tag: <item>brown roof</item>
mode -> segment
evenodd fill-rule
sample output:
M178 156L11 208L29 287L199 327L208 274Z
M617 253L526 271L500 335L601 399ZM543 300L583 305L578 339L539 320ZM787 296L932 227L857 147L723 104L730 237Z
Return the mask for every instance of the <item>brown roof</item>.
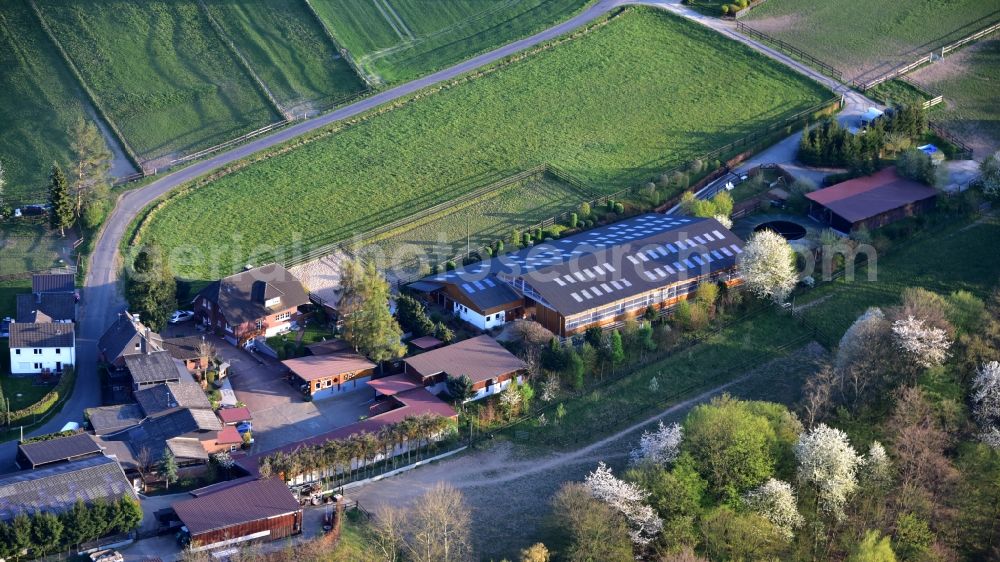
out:
M54 348L73 347L75 343L74 325L70 323L22 323L14 322L9 327L9 348Z
M352 347L345 341L341 339L333 339L305 346L313 355L321 355L344 352L348 352L352 351Z
M853 179L816 191L805 194L807 198L827 208L849 222L854 223L909 204L937 196L936 190L915 181L897 176L895 167L888 167L872 175Z
M404 359L409 369L424 377L428 377L441 373L456 377L467 376L474 382L480 382L525 369L526 364L508 351L488 335L483 335Z
M217 305L229 324L236 325L257 320L279 311L294 308L308 303L309 299L299 280L279 264L269 264L229 276L211 284L200 292L197 296L206 298ZM267 304L272 301L271 307Z
M424 336L411 340L409 343L418 349L425 350L433 349L443 344L441 340L431 336Z
M176 502L172 506L180 519L188 529L192 535L196 535L237 525L266 519L300 511L301 507L285 483L276 477L264 480L256 480L221 490L214 493Z
M235 426L227 425L217 434L216 441L220 444L238 444L242 443L242 436L238 431Z
M422 383L404 373L368 381L368 385L374 389L379 394L389 396L423 386Z
M218 415L222 422L226 424L231 424L253 419L252 418L250 411L247 407L240 407L236 408L222 408L217 411Z
M163 339L161 343L163 350L167 351L173 358L180 360L191 360L200 358L199 346L206 341L204 336L187 336L182 337Z
M18 445L20 451L30 463L32 467L94 454L100 454L102 449L88 433L78 433L71 435L27 443L22 443Z
M281 362L294 373L306 381L311 381L323 378L375 368L374 364L362 356L351 354L327 354L329 355L309 356L286 360Z

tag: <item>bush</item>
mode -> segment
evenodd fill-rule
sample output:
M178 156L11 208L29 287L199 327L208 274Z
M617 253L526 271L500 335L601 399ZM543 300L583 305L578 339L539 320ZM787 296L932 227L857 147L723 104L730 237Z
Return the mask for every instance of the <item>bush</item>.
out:
M903 177L931 186L935 186L936 174L936 170L929 155L916 148L911 148L901 153L897 158L896 164L898 174Z
M615 212L618 214L623 214L625 210L624 205L621 203L616 203L614 207Z
M567 228L566 226L559 224L554 224L546 229L544 232L544 236L549 238L558 239Z
M730 11L730 6L727 4L723 4L721 7L721 12L723 16L728 15Z
M446 271L451 271L456 269L456 265L454 261L448 260L445 265L446 269Z
M569 227L572 228L577 228L578 224L578 214L574 212L575 213L571 213L569 221Z
M589 218L591 211L591 205L587 202L582 202L579 208L579 216L582 218Z

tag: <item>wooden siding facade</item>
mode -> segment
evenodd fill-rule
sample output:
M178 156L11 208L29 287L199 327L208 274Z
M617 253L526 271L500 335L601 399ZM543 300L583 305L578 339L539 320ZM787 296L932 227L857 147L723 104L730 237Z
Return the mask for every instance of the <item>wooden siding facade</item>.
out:
M192 534L191 541L192 548L196 548L228 541L233 541L259 533L267 531L268 535L259 540L264 541L272 541L301 533L303 511L300 510L279 516L247 522L197 534Z

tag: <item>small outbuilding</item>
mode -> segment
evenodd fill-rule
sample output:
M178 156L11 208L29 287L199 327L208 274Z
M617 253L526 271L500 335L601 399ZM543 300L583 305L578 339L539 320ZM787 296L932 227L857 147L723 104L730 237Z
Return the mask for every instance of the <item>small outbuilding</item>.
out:
M235 545L251 541L271 541L302 533L303 509L286 484L279 477L261 480L254 480L174 503L173 508L189 534L191 550L195 552Z
M447 378L466 376L472 381L475 394L470 400L476 400L501 391L525 374L527 365L488 335L482 335L404 359L405 373L419 381L435 394L445 391Z
M872 175L852 179L805 195L810 202L810 217L841 232L847 233L862 227L873 230L904 218L922 213L934 207L938 190L897 175L895 167L889 167Z
M333 354L308 356L300 358L286 360L282 363L288 368L304 393L313 399L323 399L349 392L366 388L365 384L374 373L376 365L361 355L337 353Z
M103 450L88 433L76 433L75 434L65 435L56 434L44 436L35 440L19 443L16 458L16 463L22 470L34 469L51 464L76 460L101 455Z

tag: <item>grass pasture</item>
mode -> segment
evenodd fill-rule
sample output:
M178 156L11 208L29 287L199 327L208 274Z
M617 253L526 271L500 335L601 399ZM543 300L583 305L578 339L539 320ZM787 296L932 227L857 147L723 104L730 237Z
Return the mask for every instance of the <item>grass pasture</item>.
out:
M40 27L26 0L7 0L0 5L0 112L0 160L6 173L5 196L10 203L33 203L45 200L47 178L53 161L66 162L71 158L67 132L79 117L85 116L82 94L75 80Z
M141 159L152 160L195 151L226 141L275 121L280 118L225 44L219 39L195 1L151 0L139 3L122 0L95 2L91 0L39 0L39 4L48 23L109 116Z
M997 93L1000 89L1000 39L995 36L975 43L911 74L908 78L933 92L943 94L945 102L936 106L931 120L943 126L973 148L976 158L985 158L990 152L1000 149L1000 101Z
M436 0L431 8L425 0L311 0L313 7L342 45L353 54L362 68L390 83L405 81L447 66L541 30L569 17L591 0L499 0L492 2L477 0Z
M218 22L283 108L299 110L313 107L326 108L362 90L364 86L352 69L340 56L332 42L326 37L320 24L300 0L205 0L212 17Z
M352 237L469 192L483 184L474 178L506 176L548 161L606 193L627 187L828 98L829 91L738 43L719 38L715 32L654 9L639 8L623 14L597 30L480 77L465 81L336 131L294 149L253 164L169 201L151 217L143 233L170 248L186 248L194 258L173 268L178 275L210 280L273 248L298 243L304 249Z
M0 275L11 275L63 266L58 260L69 253L72 248L73 234L68 232L66 238L60 238L57 233L48 229L44 220L25 219L7 221L0 229Z
M913 0L909 2L897 2L893 0L770 0L751 11L743 20L756 29L787 42L843 72L843 79L864 81L877 76L899 65L911 62L938 48L986 27L1000 18L1000 0L954 0L944 2L937 0Z

